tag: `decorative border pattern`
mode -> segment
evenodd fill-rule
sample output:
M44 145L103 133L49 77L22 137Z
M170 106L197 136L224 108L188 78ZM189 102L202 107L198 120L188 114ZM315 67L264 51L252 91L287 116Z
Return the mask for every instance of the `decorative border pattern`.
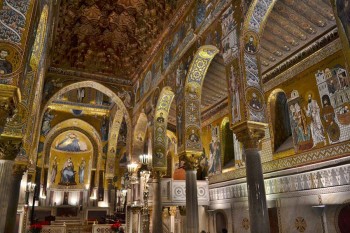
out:
M314 190L334 188L335 187L345 187L350 185L350 164L340 166L316 170L293 175L281 176L281 177L266 179L264 180L265 185L266 195L279 195L285 193L297 193ZM210 201L215 201L236 198L243 198L248 197L248 192L246 183L238 184L215 188L209 190L210 197Z
M154 120L154 134L153 151L152 162L154 170L161 170L163 171L167 169L167 155L166 157L167 151L168 142L167 131L167 127L169 111L175 95L169 86L163 88L160 94L157 105Z
M85 78L97 80L104 82L110 83L123 85L126 86L132 86L132 82L133 81L120 78L98 74L89 73L80 71L64 69L53 67L49 67L48 72L50 73L47 75L57 75L72 76L78 78Z
M212 60L219 51L215 46L206 45L200 47L197 51L190 66L189 71L186 77L184 92L185 99L184 100L184 106L183 110L185 114L183 116L185 124L184 125L185 127L181 133L185 133L185 137L183 138L185 147L185 151L195 151L200 153L202 152L201 131L201 99L203 82L207 71Z
M344 142L336 145L336 146L332 145L311 151L298 154L285 158L266 162L262 164L263 172L268 173L290 168L296 167L309 164L337 158L343 157L350 154L350 143ZM241 168L236 170L218 175L210 177L209 180L211 184L216 183L222 182L234 179L242 178L246 176L245 168Z

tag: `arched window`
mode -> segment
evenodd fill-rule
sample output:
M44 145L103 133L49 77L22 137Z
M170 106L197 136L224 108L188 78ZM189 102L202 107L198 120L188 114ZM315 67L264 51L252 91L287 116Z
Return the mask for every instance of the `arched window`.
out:
M226 217L223 212L218 212L216 215L216 232L224 232L221 230L226 229L227 231L227 224Z
M221 125L222 135L222 149L224 158L223 159L223 164L224 168L226 167L233 166L235 158L234 157L234 145L233 132L230 128L230 124L229 119L227 116L226 118L224 118Z
M339 213L338 218L338 222L339 232L343 233L350 232L350 224L348 220L349 220L350 216L350 205L349 203L342 207L342 208Z
M282 91L278 91L277 93L273 93L274 97L270 104L271 122L273 133L273 151L277 153L293 148L292 132L291 128L286 94Z

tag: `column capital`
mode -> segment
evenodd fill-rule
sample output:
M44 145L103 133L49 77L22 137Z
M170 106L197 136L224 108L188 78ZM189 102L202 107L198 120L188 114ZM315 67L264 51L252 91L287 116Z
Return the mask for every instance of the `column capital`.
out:
M268 125L265 123L249 121L245 121L235 125L232 129L234 133L235 133L238 140L243 144L245 149L252 149L259 148L259 142L265 135L265 131Z
M167 218L169 215L169 210L166 206L164 209L163 207L162 216L163 218Z
M199 159L201 155L201 153L200 153L196 151L192 152L186 152L182 154L179 156L181 160L185 161L185 169L188 170L197 170L197 169L199 165Z
M169 212L170 216L176 216L177 210L177 206L170 206L169 208Z
M17 176L22 177L24 173L27 169L27 164L21 163L15 163L13 166L13 176Z
M21 140L14 139L16 140L4 140L0 141L0 160L14 160L18 154L20 150L22 142L21 143Z
M141 206L131 206L132 213L135 214L139 214L141 211Z
M18 153L18 154L15 159L15 164L13 166L13 174L14 176L18 176L22 177L23 173L27 170L30 165L29 159L25 153Z
M166 173L165 171L156 170L152 170L151 173L153 179L160 180L164 175L165 177Z

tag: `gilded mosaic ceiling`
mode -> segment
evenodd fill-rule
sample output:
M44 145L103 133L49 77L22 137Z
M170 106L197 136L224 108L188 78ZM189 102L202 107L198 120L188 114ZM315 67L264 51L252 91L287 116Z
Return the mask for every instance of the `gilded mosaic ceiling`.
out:
M66 69L84 70L93 73L112 75L119 78L130 78L131 75L147 54L147 51L152 45L162 31L166 23L172 16L176 9L177 0L66 0L62 0L59 12L59 18L56 33L51 66Z
M261 67L262 74L267 71L317 38L323 35L332 28L336 26L334 15L329 0L302 0L282 0L277 1L271 13L268 17L266 26L262 37L260 53Z

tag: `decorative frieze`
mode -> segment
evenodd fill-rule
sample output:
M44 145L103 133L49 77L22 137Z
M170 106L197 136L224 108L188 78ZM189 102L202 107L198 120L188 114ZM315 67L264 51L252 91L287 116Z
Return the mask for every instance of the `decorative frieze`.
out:
M265 185L266 195L280 194L285 193L295 193L304 191L320 189L329 188L340 186L341 187L345 187L350 185L350 163L345 165L313 171L293 175L283 176L275 178L265 179ZM235 198L244 198L248 196L247 188L246 183L239 183L241 184L227 185L223 185L223 187L213 188L209 190L210 196L210 201L213 202L220 200L230 199Z
M266 162L262 164L264 174L267 173L274 172L295 167L298 167L313 163L321 162L322 161L327 160L344 157L350 153L350 145L348 142L338 143L338 144L329 146L298 154L281 159ZM212 176L209 178L210 184L222 182L236 179L245 177L245 168L240 168L230 172L219 174L221 175Z

